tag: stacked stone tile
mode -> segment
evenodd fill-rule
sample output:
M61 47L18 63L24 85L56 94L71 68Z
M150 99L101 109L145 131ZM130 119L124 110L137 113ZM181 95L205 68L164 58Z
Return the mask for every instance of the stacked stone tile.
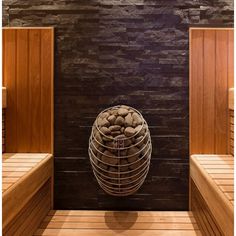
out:
M146 122L140 113L133 108L124 105L107 108L106 110L100 113L95 121L93 126L89 144L89 154L94 174L100 186L109 194L117 196L124 196L132 194L138 190L144 181L149 169L151 154L151 142L150 133Z

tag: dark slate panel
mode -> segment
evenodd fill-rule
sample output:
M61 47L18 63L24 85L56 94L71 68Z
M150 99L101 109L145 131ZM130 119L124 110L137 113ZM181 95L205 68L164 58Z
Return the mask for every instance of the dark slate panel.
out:
M55 165L55 208L60 209L108 209L131 210L188 210L189 149L188 71L188 42L188 26L233 26L233 0L193 0L97 0L93 1L77 0L3 0L3 26L55 26ZM153 144L153 151L150 171L144 184L137 193L129 197L119 198L109 196L100 189L92 173L87 152L88 140L93 122L99 112L105 108L118 104L126 104L134 107L141 111L149 125Z

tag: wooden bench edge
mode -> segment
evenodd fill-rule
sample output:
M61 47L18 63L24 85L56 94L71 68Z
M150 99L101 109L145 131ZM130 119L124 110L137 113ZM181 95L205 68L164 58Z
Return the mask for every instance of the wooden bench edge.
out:
M232 204L228 200L213 180L205 170L201 167L199 163L194 157L194 155L193 154L190 158L190 176L194 182L204 198L204 199L211 210L213 215L214 215L215 219L218 224L222 229L223 232L226 232L226 235L233 235L234 223L234 208ZM214 202L211 200L215 198ZM204 187L203 185L202 183L204 183ZM216 186L216 188L213 187Z
M47 156L43 159L33 168L24 176L18 181L12 185L9 189L6 190L2 196L2 228L4 229L9 223L19 212L27 203L32 197L43 185L46 181L52 177L53 163L53 158L52 154L47 154ZM29 186L27 192L22 190L22 186Z

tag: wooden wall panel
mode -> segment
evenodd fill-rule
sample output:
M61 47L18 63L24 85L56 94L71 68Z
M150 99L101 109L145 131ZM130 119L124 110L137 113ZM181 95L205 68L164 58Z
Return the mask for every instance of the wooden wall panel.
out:
M53 153L53 75L54 35L53 28L3 28L3 40L4 62L3 66L4 76L3 84L7 87L8 93L8 106L6 112L6 152L44 152Z
M228 82L227 73L228 67L227 69L228 61L228 32L225 30L216 31L216 55L215 59L216 63L215 89L215 130L215 153L219 154L223 154L228 153L228 126L229 128L228 121ZM203 88L209 91L213 87L205 87Z
M233 86L233 57L232 53L233 43L233 29L193 28L190 31L190 154L225 154L229 153L229 145L230 139L229 126L228 93L228 89Z
M228 46L228 86L229 88L233 88L234 86L234 31L232 30L228 32L228 43L229 41Z
M6 110L6 117L12 117L12 119L5 119L6 129L7 130L6 135L6 146L7 144L6 150L16 150L17 148L17 123L15 119L17 116L17 112L16 105L12 105L12 104L16 104L17 95L16 90L17 89L16 82L17 77L16 72L16 41L17 39L16 34L16 30L9 30L8 32L4 32L3 42L4 60L4 69L3 67L4 73L4 87L6 87L8 92L7 93L8 107ZM11 142L7 142L7 137L11 138Z
M191 124L190 135L195 142L190 142L190 149L194 152L200 149L203 145L203 118L202 120L203 114L203 89L202 91L203 83L203 59L202 61L203 55L203 30L195 30L192 32L191 43L190 45L192 50L190 63L191 63L190 67L192 78L190 82L190 93L192 97L192 104L190 107L190 114Z
M203 152L206 153L214 153L215 147L215 137L214 132L211 131L214 130L215 121L214 116L212 118L212 114L214 114L215 106L215 88L215 75L215 60L212 60L212 58L215 58L215 38L216 32L214 31L204 31L204 43L203 47L204 57L203 65L204 69L203 80L204 78L203 85L205 87L209 87L213 88L208 90L204 89L203 92L203 108L205 119L201 119L203 120Z
M194 182L193 182L191 178L191 209L198 224L200 229L203 236L208 236L223 235L223 234L220 229L211 212L205 201Z
M42 150L53 149L53 112L51 112L53 109L53 96L49 97L48 94L53 94L53 86L51 86L51 79L53 76L53 71L51 67L54 67L48 63L47 64L47 59L49 58L53 58L53 52L50 48L54 48L53 36L50 32L50 29L46 29L43 31L41 31L41 76L42 80L41 85L41 104L44 104L43 109L41 113L41 144L40 149ZM51 143L47 141L48 130L51 130ZM51 123L47 122L51 119ZM51 41L51 44L47 43ZM52 59L52 63L53 63L53 59Z
M18 150L27 150L27 146L29 145L28 140L30 140L30 131L29 124L30 120L29 113L29 99L27 91L29 90L29 78L28 71L29 67L28 65L29 61L28 54L28 41L29 36L28 31L27 29L23 29L19 31L16 31L17 35L17 69L16 67L17 73L17 99L16 103L17 111L17 139L18 143L17 144Z
M34 109L30 109L30 118L31 116L30 125L30 129L32 130L31 135L30 152L37 152L37 150L40 150L40 146L41 138L40 140L41 123L39 119L40 119L41 113L41 103L40 105L41 96L40 98L41 92L41 73L40 69L41 63L40 50L41 52L40 43L40 30L36 29L34 29L29 31L29 75L30 79L29 92L29 101L30 105L29 106Z

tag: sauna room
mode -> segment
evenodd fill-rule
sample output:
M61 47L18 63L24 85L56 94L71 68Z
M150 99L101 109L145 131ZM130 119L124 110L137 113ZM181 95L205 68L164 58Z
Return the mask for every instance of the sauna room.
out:
M98 0L94 1L78 0L3 0L1 37L2 59L2 116L2 236L183 236L234 236L234 5L233 0L164 0Z

